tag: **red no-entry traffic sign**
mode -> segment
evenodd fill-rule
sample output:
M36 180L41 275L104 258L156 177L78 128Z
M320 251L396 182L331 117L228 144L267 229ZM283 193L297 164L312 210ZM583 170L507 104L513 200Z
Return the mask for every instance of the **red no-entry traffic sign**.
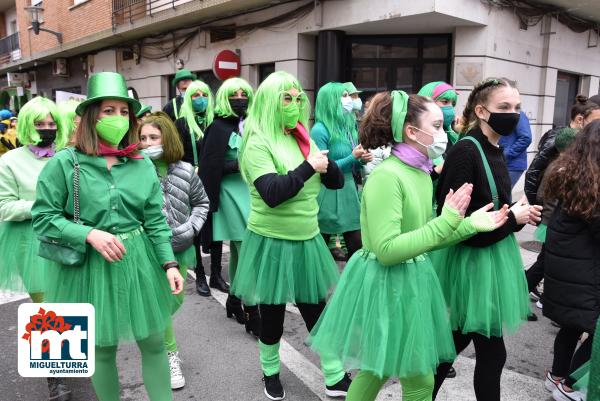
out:
M213 66L213 71L216 77L221 80L225 80L232 77L236 77L240 75L241 69L241 63L240 58L235 52L228 50L223 50L216 55Z

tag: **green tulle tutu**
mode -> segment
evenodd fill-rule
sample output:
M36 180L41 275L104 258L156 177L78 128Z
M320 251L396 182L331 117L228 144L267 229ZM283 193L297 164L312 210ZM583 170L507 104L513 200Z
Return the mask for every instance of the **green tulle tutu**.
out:
M344 173L344 188L337 190L328 189L322 186L317 199L319 207L318 220L321 233L330 234L337 234L352 231L360 230L360 203L357 188L352 173Z
M576 382L573 387L577 390L587 394L588 387L589 383L590 365L590 360L583 364L583 365L570 375Z
M180 267L180 271L182 271L182 276L185 269L194 269L197 263L196 256L195 247L192 245L183 251L179 252L175 252L175 257Z
M547 231L547 225L545 224L540 224L536 229L534 235L535 239L541 243L545 243L546 239Z
M523 264L515 236L512 234L492 246L481 248L471 247L460 244L430 253L437 272L450 312L452 330L459 330L465 333L475 332L487 336L501 336L516 331L530 313L527 287Z
M46 281L46 275L48 267L52 262L38 256L39 242L32 229L31 220L18 222L6 221L0 223L0 268L0 289L12 291L25 291L31 294L36 293L44 292Z
M236 275L231 287L231 293L241 298L246 305L265 304L308 303L314 304L325 300L329 293L336 283L339 276L338 269L322 237L318 235L311 239L303 241L292 241L265 237L248 230L243 240Z
M213 213L213 241L221 241L225 240L234 241L241 241L245 233L248 217L250 210L250 197L249 190L240 173L224 175L221 184L220 193L219 210Z
M48 270L48 284L45 298L47 302L67 302L71 303L86 302L94 305L96 317L96 346L114 346L121 340L140 340L156 333L163 333L171 317L172 296L168 281L150 241L144 233L138 230L137 234L118 235L127 252L122 261L112 263L106 262L97 251L89 246L86 264L80 267L65 267L53 263Z
M318 323L312 331L309 340L311 347L320 354L334 354L341 359L347 369L357 369L369 371L380 377L394 376L404 378L433 373L440 361L454 361L455 351L446 306L436 273L428 256L422 256L394 266L382 266L373 255L361 250L352 257L345 268L337 287Z

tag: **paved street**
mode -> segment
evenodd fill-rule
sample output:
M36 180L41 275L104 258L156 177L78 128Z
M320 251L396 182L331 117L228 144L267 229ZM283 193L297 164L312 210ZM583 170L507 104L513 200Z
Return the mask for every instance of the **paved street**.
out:
M264 400L256 341L233 320L225 317L224 303L227 296L216 291L210 299L196 296L192 277L188 277L185 303L174 319L187 384L185 388L174 393L174 401L253 401ZM551 362L551 345L557 330L544 318L536 322L526 323L520 332L507 338L508 359L503 377L503 401L550 400L549 394L543 390L541 378ZM307 334L297 310L289 306L281 349L283 365L281 375L289 401L301 401L326 400L317 357L303 344ZM27 300L17 294L3 294L0 298L0 343L5 351L0 356L0 401L42 401L46 399L45 380L21 378L17 373L16 350L16 317L18 304ZM146 400L139 367L139 354L134 344L120 347L119 359L123 400L131 401ZM474 364L474 352L469 348L456 362L457 378L446 381L442 393L438 399L442 401L475 401L471 383ZM71 379L70 383L74 391L73 401L96 400L88 379ZM395 381L390 381L378 400L401 400L400 385ZM532 240L533 229L527 227L519 236L520 243ZM522 249L524 261L528 267L535 260L536 254ZM540 311L532 304L536 314L541 317Z

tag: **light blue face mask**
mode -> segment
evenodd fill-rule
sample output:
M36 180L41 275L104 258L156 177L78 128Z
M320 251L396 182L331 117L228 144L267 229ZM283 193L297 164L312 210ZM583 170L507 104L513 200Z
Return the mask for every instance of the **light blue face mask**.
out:
M452 126L451 125L455 118L455 111L453 106L449 105L441 107L441 108L443 115L444 120L443 122L443 126L446 130L447 129Z
M208 98L206 97L201 96L192 100L192 104L193 110L196 113L203 113L206 111L208 103Z
M363 105L362 102L361 98L355 98L357 99L353 99L353 111L359 111L361 110Z

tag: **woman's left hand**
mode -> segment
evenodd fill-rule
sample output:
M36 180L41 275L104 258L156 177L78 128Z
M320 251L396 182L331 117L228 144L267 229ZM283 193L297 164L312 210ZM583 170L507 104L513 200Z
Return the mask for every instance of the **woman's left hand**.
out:
M536 226L541 222L541 218L543 207L539 205L531 205L529 208L529 219L528 223L532 225Z
M172 268L167 270L166 275L173 295L179 294L183 289L183 278L179 271L180 270L176 268Z

